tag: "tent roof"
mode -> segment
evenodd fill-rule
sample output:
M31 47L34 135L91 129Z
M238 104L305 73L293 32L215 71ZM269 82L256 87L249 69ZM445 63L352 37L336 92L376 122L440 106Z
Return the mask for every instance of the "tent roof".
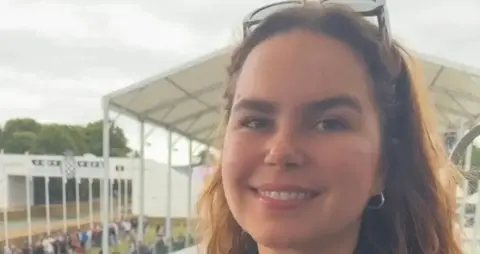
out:
M227 47L196 59L184 65L154 76L122 89L113 92L105 96L111 109L145 121L154 125L165 128L191 139L205 144L209 144L216 139L216 131L221 115L223 94L226 77L225 69L230 59L232 48ZM438 120L442 130L458 127L458 123L470 122L472 124L480 119L480 70L448 62L442 59L424 55L416 54L423 66L424 76L433 96Z
M459 128L461 124L465 124L464 128L471 128L480 121L480 69L475 68L441 59L433 56L429 56L420 54L415 54L422 64L426 83L429 87L436 111L438 120L442 131L455 129Z

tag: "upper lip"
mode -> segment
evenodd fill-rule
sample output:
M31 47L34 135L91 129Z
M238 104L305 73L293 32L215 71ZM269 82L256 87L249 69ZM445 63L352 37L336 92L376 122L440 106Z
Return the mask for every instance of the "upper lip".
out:
M306 187L304 187L300 185L292 184L269 183L267 184L263 184L255 186L254 189L258 190L259 191L281 191L300 192L305 192L318 193L319 191L312 188Z

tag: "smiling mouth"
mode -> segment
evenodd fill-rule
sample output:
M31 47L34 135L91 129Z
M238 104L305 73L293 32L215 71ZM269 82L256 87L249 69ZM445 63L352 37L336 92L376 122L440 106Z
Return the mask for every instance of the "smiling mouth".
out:
M321 194L319 192L312 190L295 187L283 188L278 187L278 188L269 187L267 188L258 188L260 189L253 188L251 189L264 208L268 210L289 210L299 208L307 204Z
M258 194L262 197L281 201L287 201L292 200L305 201L313 199L317 194L313 192L307 191L267 191L257 190Z

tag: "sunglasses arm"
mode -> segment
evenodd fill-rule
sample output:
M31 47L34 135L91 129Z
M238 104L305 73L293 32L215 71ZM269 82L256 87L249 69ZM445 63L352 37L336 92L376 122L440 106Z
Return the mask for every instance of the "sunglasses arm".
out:
M386 32L386 38L385 38L390 45L393 41L391 30L391 27L389 17L388 9L386 5L384 5L383 15L384 21L384 28Z

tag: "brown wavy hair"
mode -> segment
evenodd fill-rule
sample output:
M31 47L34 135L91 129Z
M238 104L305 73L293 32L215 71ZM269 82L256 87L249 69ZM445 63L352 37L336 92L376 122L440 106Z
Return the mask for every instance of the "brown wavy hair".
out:
M382 127L382 170L385 188L384 193L386 201L380 210L365 210L363 217L359 240L360 245L369 245L372 253L409 254L462 254L461 247L455 226L455 194L451 187L454 171L449 165L443 148L443 144L434 125L435 121L428 96L428 91L423 79L416 70L413 58L395 42L391 44L385 42L375 26L347 8L339 6L325 7L306 6L284 10L267 17L234 51L228 71L229 78L224 98L226 104L222 130L228 121L235 91L236 78L251 50L270 37L298 29L324 34L348 45L364 63L372 82L372 93L380 116ZM198 203L200 221L199 234L207 254L242 254L248 252L249 248L257 249L253 239L244 233L233 217L226 200L223 187L220 166L218 166L206 185Z

